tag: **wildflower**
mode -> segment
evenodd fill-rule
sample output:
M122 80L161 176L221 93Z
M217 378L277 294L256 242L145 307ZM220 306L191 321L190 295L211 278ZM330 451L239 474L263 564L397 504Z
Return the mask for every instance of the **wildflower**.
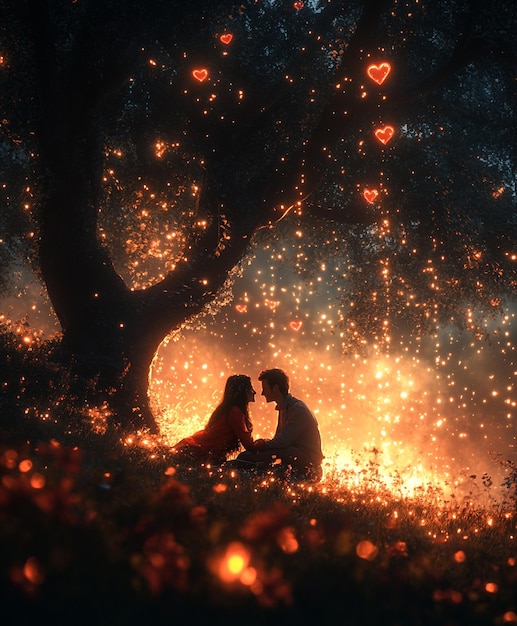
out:
M139 565L138 569L146 580L152 593L157 596L166 588L172 588L179 591L186 591L188 586L188 572L190 565L190 561L183 547L176 540L172 533L162 532L153 535L146 540L143 547L143 558Z

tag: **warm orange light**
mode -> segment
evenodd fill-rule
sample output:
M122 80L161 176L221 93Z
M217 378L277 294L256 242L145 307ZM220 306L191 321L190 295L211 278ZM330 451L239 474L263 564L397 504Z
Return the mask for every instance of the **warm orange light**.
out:
M293 5L296 10L298 11L304 8L304 2L300 1L295 1Z
M23 573L26 579L33 584L38 585L42 584L45 580L45 577L43 569L39 561L34 557L29 557L26 562L23 569Z
M208 76L208 70L205 68L201 68L193 70L192 74L194 78L200 82L202 82L206 80Z
M503 616L503 622L506 623L517 623L517 614L513 611L507 611Z
M242 304L237 304L236 306L236 310L240 313L246 313L247 311L247 306Z
M293 528L284 528L279 534L277 538L278 543L281 549L286 553L291 554L297 551L299 547L299 543L295 536Z
M379 192L375 189L371 189L365 188L363 191L363 196L368 203L373 204L377 198L379 194Z
M298 320L294 320L289 323L290 328L296 332L298 332L302 326L302 321Z
M256 569L252 567L247 567L242 573L239 578L240 582L244 585L248 586L252 586L255 582L257 578L257 573Z
M381 128L377 128L374 132L374 134L378 141L385 145L391 140L396 130L391 126L386 126Z
M19 468L20 472L24 473L28 472L32 469L33 465L32 461L29 459L24 459L26 460L22 460L19 464Z
M231 33L225 33L220 36L220 40L223 44L228 45L230 44L233 39L233 34Z
M371 561L375 559L378 553L378 548L371 542L367 540L363 540L358 543L356 547L356 553L360 558Z
M246 570L250 559L250 554L244 545L239 542L234 542L228 545L226 553L221 562L219 569L219 577L225 582L232 582L238 579L241 574Z
M387 62L383 62L378 65L374 64L368 66L367 71L367 75L375 82L380 85L382 85L388 76L391 70L391 64Z
M30 480L31 487L35 489L42 489L45 485L45 481L46 483L44 476L38 473L34 473Z
M462 563L466 561L466 555L464 551L460 550L454 554L454 560L458 563Z

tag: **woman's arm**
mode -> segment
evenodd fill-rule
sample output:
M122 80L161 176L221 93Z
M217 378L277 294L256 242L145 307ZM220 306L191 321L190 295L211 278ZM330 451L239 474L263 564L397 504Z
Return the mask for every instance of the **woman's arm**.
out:
M255 446L251 433L247 428L245 420L245 416L241 409L235 406L229 411L227 418L229 426L235 435L242 444L246 450L252 450Z

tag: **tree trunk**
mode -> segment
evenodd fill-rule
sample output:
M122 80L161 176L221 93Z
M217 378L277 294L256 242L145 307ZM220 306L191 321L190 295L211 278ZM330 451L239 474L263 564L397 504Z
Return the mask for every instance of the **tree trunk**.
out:
M139 47L132 44L133 28L126 28L124 36L113 50L110 30L103 20L90 24L78 39L66 74L56 59L56 44L46 0L28 0L32 18L37 81L41 107L41 124L38 134L47 189L41 204L40 256L42 272L52 302L63 329L62 355L70 366L74 387L73 394L81 401L82 394L95 404L109 403L110 425L129 430L144 428L157 432L148 397L148 372L155 353L164 337L215 298L231 269L242 259L257 228L278 220L288 207L310 193L319 181L327 162L326 144L340 118L334 114L334 103L330 100L312 140L290 142L289 136L275 144L260 130L269 126L273 137L282 121L265 107L229 126L226 121L209 136L218 149L205 148L212 156L205 163L201 214L208 225L203 235L190 241L185 259L159 283L145 290L131 291L117 273L98 235L98 208L103 199L102 180L105 150L102 110L107 97L121 85L121 68L127 68L126 79ZM310 55L303 53L292 69L303 76ZM330 4L321 18L321 27L329 27L334 10ZM372 0L370 12L377 15L386 0ZM220 231L220 216L224 216L224 235ZM132 18L138 14L133 5Z
M157 434L158 428L151 409L148 394L148 376L152 360L160 342L139 332L108 332L112 324L107 323L105 327L106 331L92 332L92 328L84 327L73 335L65 333L61 348L61 356L70 370L72 398L81 406L86 402L91 407L106 406L107 427L129 433L144 429Z

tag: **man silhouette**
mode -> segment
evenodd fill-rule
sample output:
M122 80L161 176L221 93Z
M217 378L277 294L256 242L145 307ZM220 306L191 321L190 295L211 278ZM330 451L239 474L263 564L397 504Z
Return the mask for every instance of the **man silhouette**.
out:
M236 467L255 468L261 470L275 469L285 475L297 478L319 481L322 475L321 464L323 457L320 434L316 418L305 403L289 394L289 379L284 371L277 368L261 371L259 378L262 384L262 393L267 403L275 402L278 413L278 421L275 434L272 439L259 439L255 441L255 449L243 452L237 458Z

